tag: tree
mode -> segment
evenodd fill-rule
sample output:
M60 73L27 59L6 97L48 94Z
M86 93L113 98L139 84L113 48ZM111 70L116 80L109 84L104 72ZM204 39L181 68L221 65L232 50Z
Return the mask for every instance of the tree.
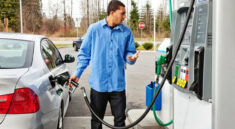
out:
M41 4L41 0L24 0L22 1L23 15L23 19L25 28L29 31L35 33L35 32L37 33L39 32L42 25L42 17Z
M106 16L107 18L107 13L106 12L102 10L103 11L99 11L99 20L101 20L105 18Z
M167 17L166 15L163 21L162 26L164 31L170 32L170 19L168 14Z
M145 28L143 29L147 32L151 32L152 31L153 23L153 12L151 8L151 4L150 6L149 2L148 0L144 8L142 9L141 18L140 17L141 21L143 21L145 24Z
M162 6L161 6L157 12L156 23L156 29L160 34L163 30L163 25L162 25L164 18L164 10Z
M167 37L171 36L170 35L170 23L169 14L166 15L164 12L164 11L162 4L157 13L156 24L156 28L158 32L163 34Z
M130 13L130 21L129 19L130 24L130 28L133 30L137 30L138 28L139 19L139 15L138 10L136 4L133 0L131 0L131 3L132 9Z
M14 0L0 0L0 19L3 25L4 23L4 18L8 18L8 24L9 28L10 28L14 31L18 32L20 28L19 23L20 23L19 18L19 2Z

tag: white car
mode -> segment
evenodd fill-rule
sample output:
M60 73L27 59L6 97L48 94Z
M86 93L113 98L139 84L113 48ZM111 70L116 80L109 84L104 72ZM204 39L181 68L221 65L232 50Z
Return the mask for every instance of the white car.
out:
M62 58L60 53L53 43L46 37L38 35L34 35L11 33L0 33L0 129L63 129L63 119L67 110L71 97L71 93L67 84L67 79L58 81L61 76L68 79L70 75L65 63L69 63L74 61L74 57L70 55L65 55L65 59Z

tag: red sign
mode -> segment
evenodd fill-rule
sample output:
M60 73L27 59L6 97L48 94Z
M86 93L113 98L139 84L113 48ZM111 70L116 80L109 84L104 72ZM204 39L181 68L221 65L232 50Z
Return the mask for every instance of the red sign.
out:
M145 25L142 21L141 23L140 21L139 26L140 29L144 29Z

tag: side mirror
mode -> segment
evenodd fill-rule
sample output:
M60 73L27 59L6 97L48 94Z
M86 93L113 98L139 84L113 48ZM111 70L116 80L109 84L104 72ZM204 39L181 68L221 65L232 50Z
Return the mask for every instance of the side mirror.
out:
M56 66L58 66L63 63L63 59L62 61L59 57L58 60L57 58L55 62Z
M74 56L67 54L65 56L64 63L71 63L75 61L75 60Z

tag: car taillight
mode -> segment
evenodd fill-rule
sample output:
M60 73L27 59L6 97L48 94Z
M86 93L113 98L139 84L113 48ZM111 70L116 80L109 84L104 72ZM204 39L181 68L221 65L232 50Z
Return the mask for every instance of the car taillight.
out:
M16 89L13 98L12 103L9 110L8 114L18 114L33 113L38 111L40 107L39 100L38 96L34 93L34 91L28 88L23 88L21 89ZM7 105L8 103L8 108L11 102L11 99L7 100L9 101L5 101L5 104L2 104L3 105ZM5 114L6 113L8 109L7 106L5 106L3 114ZM11 97L13 95L12 93ZM1 114L1 110L0 112ZM0 105L1 107L1 104Z
M4 95L0 96L0 114L6 114L9 108L12 98L13 94L7 94L9 95Z

